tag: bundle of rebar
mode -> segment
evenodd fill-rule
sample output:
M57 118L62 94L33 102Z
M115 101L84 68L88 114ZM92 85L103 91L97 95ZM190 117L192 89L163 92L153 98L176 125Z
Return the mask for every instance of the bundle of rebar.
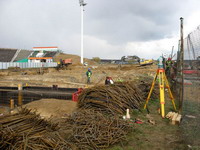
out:
M100 110L105 112L108 114L119 114L123 115L125 113L126 109L139 109L139 108L141 104L144 100L144 93L143 95L141 89L136 86L134 85L136 84L125 82L127 83L121 82L123 83L118 83L113 85L107 86L99 86L83 90L83 92L79 95L78 100L78 106L79 108Z
M4 149L7 150L12 149L19 150L23 149L32 150L38 149L37 150L61 149L70 149L70 144L61 138L57 132L59 128L58 129L58 124L54 124L49 121L42 119L35 113L30 112L31 110L26 109L22 109L19 114L4 116L0 117L0 149Z
M119 142L126 139L126 135L130 130L130 124L126 121L121 119L117 116L114 116L110 117L98 111L93 110L89 109L86 109L78 111L70 116L66 121L66 128L73 130L67 141L71 143L75 144L78 149L90 150L91 149L103 149L109 147L109 146Z
M139 109L141 104L145 99L148 92L149 87L146 83L142 82L136 85L133 83L123 83L125 82L107 86L99 86L87 89L85 89L79 97L78 106L77 111L68 117L63 125L61 125L63 130L69 130L67 138L63 139L65 135L61 137L62 130L58 128L58 124L54 124L50 121L42 120L39 115L28 110L24 108L18 114L5 116L0 117L0 149L10 150L11 149L19 150L23 149L30 150L58 150L85 149L83 150L103 149L107 148L112 145L126 139L126 136L131 129L130 122L123 120L121 115L125 114L126 109Z

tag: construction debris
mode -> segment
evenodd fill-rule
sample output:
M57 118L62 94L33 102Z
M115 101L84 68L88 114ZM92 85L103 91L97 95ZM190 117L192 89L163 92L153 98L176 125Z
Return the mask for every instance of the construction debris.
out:
M169 112L166 116L166 118L170 119L174 118L172 117L177 113L173 112Z
M126 139L126 135L127 135L131 128L131 126L129 123L118 116L114 116L110 117L105 115L101 112L89 109L86 109L78 111L70 116L66 121L66 126L65 124L66 129L72 130L72 131L71 135L67 141L71 143L75 144L78 149L85 149L89 150L98 149L103 149L109 147L109 146L119 142Z
M196 116L190 115L185 115L186 117L194 119L196 118Z
M157 124L156 123L155 120L148 120L149 123L153 125Z
M0 119L0 149L8 150L12 149L19 150L23 149L34 150L39 150L60 149L70 149L71 145L61 138L57 132L59 128L58 129L58 124L54 124L48 121L42 119L35 113L29 112L32 111L27 109L23 109L17 114L13 115L1 116Z
M108 114L112 114L113 115L118 114L123 115L126 111L126 109L139 109L140 105L143 101L142 91L136 86L132 83L125 83L121 82L123 83L118 83L113 85L107 86L99 86L87 89L84 90L80 95L78 99L78 106L79 108L90 109L100 110Z
M146 116L148 120L148 121L150 124L155 125L156 123L152 116L149 114L146 115Z
M143 101L143 95L141 90L133 83L125 83L121 82L123 83L118 83L113 85L105 86L98 86L91 88L86 89L79 95L78 100L78 108L77 112L73 114L66 119L64 126L65 130L72 130L71 134L68 138L67 141L76 145L80 149L102 149L106 148L115 143L121 142L121 141L126 139L126 135L131 130L131 126L128 120L123 120L122 115L126 114L127 118L130 118L129 109L139 109L140 105Z
M172 124L175 125L176 124L180 124L182 117L181 115L175 112L169 112L166 116L166 118L170 119Z
M126 114L127 118L131 118L129 113L129 109L139 109L148 92L147 87L144 83L139 84L136 86L132 83L116 83L118 84L107 86L101 86L85 89L79 97L77 111L62 120L64 120L58 129L58 124L53 124L49 121L46 121L40 118L39 115L24 108L16 114L0 117L0 149L17 149L27 149L34 150L32 149L43 150L52 149L56 150L67 149L65 150L78 149L92 150L95 149L104 149L116 143L126 140L126 136L130 131L132 126L128 120L123 120L122 115ZM68 133L61 137L62 131Z

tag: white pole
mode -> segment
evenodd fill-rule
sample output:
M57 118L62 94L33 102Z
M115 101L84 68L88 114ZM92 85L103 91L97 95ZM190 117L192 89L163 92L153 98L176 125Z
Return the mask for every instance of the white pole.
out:
M81 64L83 64L83 13L84 9L83 11L83 5L81 5Z

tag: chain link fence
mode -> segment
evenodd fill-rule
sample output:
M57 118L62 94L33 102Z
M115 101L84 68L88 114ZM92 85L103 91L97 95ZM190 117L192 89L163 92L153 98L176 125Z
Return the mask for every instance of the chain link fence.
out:
M177 98L179 102L179 107L180 111L182 114L183 118L180 127L182 135L182 138L186 144L190 145L194 148L200 149L200 25L198 28L189 34L188 34L183 43L184 43L183 60L181 60L181 54L180 47L177 54L177 58L175 70L176 74L176 78L174 83L175 87L174 90L176 94ZM183 63L183 65L180 64Z

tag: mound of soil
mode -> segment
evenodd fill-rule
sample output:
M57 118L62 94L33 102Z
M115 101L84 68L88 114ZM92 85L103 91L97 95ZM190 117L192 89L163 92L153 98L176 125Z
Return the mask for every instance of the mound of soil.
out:
M60 118L65 115L67 114L71 114L72 112L76 110L77 106L77 103L72 101L67 100L49 99L42 99L40 100L31 102L23 106L29 109L32 109L32 111L35 111L41 115L41 117L48 118L52 117L53 118L57 117Z

